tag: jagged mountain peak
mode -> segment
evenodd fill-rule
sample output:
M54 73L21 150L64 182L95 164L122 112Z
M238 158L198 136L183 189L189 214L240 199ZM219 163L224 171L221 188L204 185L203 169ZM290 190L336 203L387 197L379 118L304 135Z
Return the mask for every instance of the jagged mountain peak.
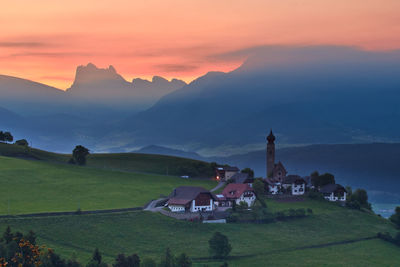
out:
M114 81L125 82L125 80L122 76L118 74L115 68L111 65L107 68L98 68L94 63L89 63L86 65L81 65L77 67L74 82L72 86L73 87L79 84L84 84L97 83L107 81Z

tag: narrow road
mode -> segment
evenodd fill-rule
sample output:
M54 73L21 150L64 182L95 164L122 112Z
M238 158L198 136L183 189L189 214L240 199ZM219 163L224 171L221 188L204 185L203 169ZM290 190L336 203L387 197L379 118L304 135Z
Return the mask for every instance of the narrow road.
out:
M225 185L225 182L221 182L223 181L219 182L219 184L214 188L209 191L212 192L216 191Z

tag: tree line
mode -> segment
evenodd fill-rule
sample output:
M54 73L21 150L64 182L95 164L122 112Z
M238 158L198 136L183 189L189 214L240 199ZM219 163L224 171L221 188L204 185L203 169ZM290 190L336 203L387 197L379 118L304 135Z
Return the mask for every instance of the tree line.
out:
M9 225L0 239L0 267L84 267L105 267L109 266L118 267L192 267L192 260L185 252L175 257L170 248L166 249L165 253L158 262L151 258L146 258L142 259L136 254L127 255L123 254L118 254L115 259L112 265L105 263L102 255L98 248L95 249L89 262L85 265L79 262L75 259L64 259L50 248L43 246L39 247L36 243L36 235L32 230L25 234L18 232L13 233ZM229 242L228 237L216 231L209 241L209 246L210 256L215 259L225 260L231 252L232 248ZM220 267L226 267L229 265L225 262Z

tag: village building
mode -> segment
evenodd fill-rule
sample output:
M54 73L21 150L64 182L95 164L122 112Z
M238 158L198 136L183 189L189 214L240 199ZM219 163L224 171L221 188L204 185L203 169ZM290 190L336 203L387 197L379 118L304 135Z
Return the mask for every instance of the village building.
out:
M217 167L216 170L216 179L219 181L226 181L230 179L236 174L238 174L240 170L236 167L224 166L222 167Z
M169 199L166 204L172 212L198 212L207 211L209 212L215 210L215 203L216 197L212 193L205 189L201 187L185 186L180 186L173 190L169 197Z
M270 194L275 195L281 192L282 184L278 182L274 182L271 178L266 178L264 183L266 191Z
M346 189L342 186L338 184L329 184L324 186L320 189L320 193L322 193L325 199L333 202L337 201L341 201L342 202L346 201L347 193Z
M249 207L253 205L256 199L256 197L253 188L251 187L247 184L232 184L232 183L227 185L224 189L222 193L223 198L219 199L218 198L219 203L224 203L220 206L232 206L234 201L236 204L240 204L240 202L246 202Z
M290 189L291 194L294 195L302 195L305 193L306 189L306 182L303 178L298 175L289 175L285 177L282 183L282 187L286 189Z
M254 178L250 177L251 176L247 173L237 173L230 178L230 179L232 183L237 184L248 184L251 188L254 181Z

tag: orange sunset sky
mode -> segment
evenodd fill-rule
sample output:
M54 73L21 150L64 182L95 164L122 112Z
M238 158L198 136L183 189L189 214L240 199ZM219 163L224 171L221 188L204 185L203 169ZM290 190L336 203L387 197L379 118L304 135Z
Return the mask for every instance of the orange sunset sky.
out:
M1 1L0 16L0 74L15 76L45 83L63 89L69 88L73 80L76 67L91 62L100 67L114 66L120 74L128 80L137 77L149 78L154 75L159 75L169 78L176 77L189 81L211 70L229 71L240 65L244 58L229 52L264 45L311 45L326 44L360 46L364 49L389 50L400 48L400 0L394 0L248 0L244 1L230 0L163 0L159 1L147 0L114 0L110 1L102 0L57 1L53 0L10 0Z

